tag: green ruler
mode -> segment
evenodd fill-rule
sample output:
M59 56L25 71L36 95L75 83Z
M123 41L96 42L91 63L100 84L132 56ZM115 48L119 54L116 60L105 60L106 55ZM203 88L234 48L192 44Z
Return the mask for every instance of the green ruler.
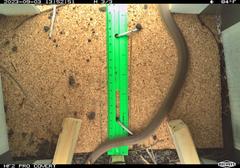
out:
M128 29L127 12L127 5L109 4L111 5L107 5L106 18L106 22L107 26L106 30L107 36L107 58L108 80L108 138L113 139L119 137L128 136L128 132L123 129L116 121L117 116L120 121L124 126L128 127L128 38L129 37L125 36L117 38L116 39L115 34L126 32ZM128 155L128 146L123 146L116 148L114 148L108 151L108 155Z

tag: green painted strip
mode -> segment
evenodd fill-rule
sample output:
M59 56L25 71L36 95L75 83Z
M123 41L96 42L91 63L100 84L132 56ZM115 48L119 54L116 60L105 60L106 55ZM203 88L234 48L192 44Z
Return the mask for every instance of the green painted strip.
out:
M113 139L119 137L128 136L128 134L116 121L117 113L119 113L119 118L122 123L128 128L128 37L126 36L118 38L115 37L115 34L126 32L128 28L127 13L127 5L116 5L112 4L107 6L106 19L107 29L106 27L107 37L107 56L108 78L108 138ZM109 155L128 155L128 146L123 146L111 149L108 152Z

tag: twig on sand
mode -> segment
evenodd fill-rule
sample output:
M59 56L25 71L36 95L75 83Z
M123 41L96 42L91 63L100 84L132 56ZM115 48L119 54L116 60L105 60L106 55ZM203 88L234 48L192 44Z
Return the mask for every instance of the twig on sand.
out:
M149 148L146 148L146 151L154 164L157 164L155 158L154 154L152 153L150 153Z
M139 155L142 160L145 164L151 164L141 155Z

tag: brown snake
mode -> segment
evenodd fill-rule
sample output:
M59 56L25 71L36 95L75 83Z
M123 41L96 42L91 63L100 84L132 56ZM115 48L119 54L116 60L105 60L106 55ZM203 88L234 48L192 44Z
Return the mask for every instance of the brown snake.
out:
M160 125L162 121L168 112L170 112L179 93L182 87L185 80L188 67L188 49L184 38L181 32L173 18L170 12L167 4L163 4L159 6L160 14L165 25L173 39L175 43L177 49L178 55L178 59L177 68L175 74L174 79L171 85L165 98L162 103L158 108L156 114L145 129L141 132L132 136L125 137L119 138L113 140L107 141L100 145L96 150L92 152L88 158L85 163L88 164L92 164L103 154L110 149L120 146L128 146L136 144L154 134L154 133Z

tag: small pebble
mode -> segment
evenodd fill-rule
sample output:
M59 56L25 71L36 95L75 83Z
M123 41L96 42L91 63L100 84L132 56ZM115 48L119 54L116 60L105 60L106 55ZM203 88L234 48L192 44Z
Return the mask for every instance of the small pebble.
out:
M91 60L87 59L85 60L88 62Z
M154 135L152 136L153 140L157 140L157 135Z
M89 120L94 120L96 115L95 112L89 112L88 111L87 116Z
M75 87L76 82L74 77L71 75L69 77L69 82L68 80L69 85L73 87L74 85Z
M145 3L144 8L145 9L149 8L148 7Z
M77 117L78 112L77 114L76 110L74 113L73 111L74 117Z
M53 39L53 42L56 43L56 39Z
M13 52L17 52L17 46L13 46L12 49Z
M88 42L91 42L91 39L88 39Z
M44 31L47 32L49 31L50 27L48 26L44 26Z

